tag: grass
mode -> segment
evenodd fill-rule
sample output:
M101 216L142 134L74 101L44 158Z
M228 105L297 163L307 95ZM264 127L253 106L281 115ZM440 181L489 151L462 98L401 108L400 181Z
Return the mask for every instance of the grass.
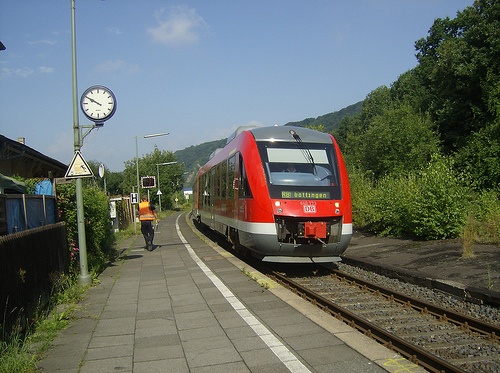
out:
M467 259L475 257L473 246L475 239L475 221L473 216L470 213L467 217L467 221L462 234L462 258Z
M491 266L489 265L487 265L487 280L486 285L487 289L492 290L494 285L494 283L491 271Z
M134 223L130 223L127 228L119 231L115 233L116 240L117 242L123 240L124 240L134 235L135 235L134 228Z
M84 297L87 287L80 285L76 276L61 275L52 277L54 286L53 295L46 310L39 312L31 326L23 332L17 331L3 341L0 340L0 373L36 373L38 362L43 356L59 333L68 326L78 308L78 304ZM116 242L122 241L134 235L134 227L132 224L125 230L116 234ZM93 285L98 282L97 274L92 273Z
M24 331L15 331L8 339L8 341L0 341L0 373L35 373L37 370L36 364L46 350L50 347L52 342L61 330L65 329L68 325L76 309L78 302L82 299L86 289L69 276L65 275L61 275L55 283L54 288L55 292L51 300L49 308L52 311L40 311L35 322Z
M270 289L272 287L271 286L268 281L267 281L254 273L254 272L247 270L246 267L244 267L240 269L243 273L251 279L256 282L262 287L266 289Z
M0 373L30 373L36 371L36 355L31 352L27 343L25 343L25 339L19 335L11 339L10 343L4 342L0 342Z

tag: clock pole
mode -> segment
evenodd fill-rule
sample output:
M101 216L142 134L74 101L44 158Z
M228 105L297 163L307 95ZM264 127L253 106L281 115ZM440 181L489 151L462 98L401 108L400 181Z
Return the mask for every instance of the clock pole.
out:
M76 180L76 193L77 215L78 240L79 250L80 268L79 283L86 286L91 284L92 281L88 271L87 256L87 251L84 218L83 193L82 178L79 176ZM75 15L75 0L71 0L71 24L72 46L72 63L73 115L74 149L75 153L81 149L81 134L78 116L77 78L76 57Z

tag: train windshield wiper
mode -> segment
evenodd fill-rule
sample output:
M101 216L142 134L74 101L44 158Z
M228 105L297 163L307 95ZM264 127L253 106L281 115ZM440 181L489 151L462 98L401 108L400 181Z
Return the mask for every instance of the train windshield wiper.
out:
M316 169L314 159L312 155L312 154L308 148L304 147L302 140L298 134L293 130L290 130L289 132L295 140L297 143L300 149L306 160L310 163L311 163L313 169L313 173L316 174Z

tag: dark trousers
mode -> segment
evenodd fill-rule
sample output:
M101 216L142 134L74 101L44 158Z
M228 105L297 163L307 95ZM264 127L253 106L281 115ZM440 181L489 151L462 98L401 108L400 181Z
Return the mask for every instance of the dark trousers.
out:
M142 220L144 221L141 221L141 233L143 234L146 244L146 245L151 244L152 245L154 237L154 228L151 220L146 221Z

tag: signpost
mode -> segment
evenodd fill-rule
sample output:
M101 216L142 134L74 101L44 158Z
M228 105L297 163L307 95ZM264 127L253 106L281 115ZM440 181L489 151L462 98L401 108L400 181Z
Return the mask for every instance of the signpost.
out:
M76 150L72 161L66 173L65 178L71 178L90 177L94 176L92 170L84 159L79 150Z

